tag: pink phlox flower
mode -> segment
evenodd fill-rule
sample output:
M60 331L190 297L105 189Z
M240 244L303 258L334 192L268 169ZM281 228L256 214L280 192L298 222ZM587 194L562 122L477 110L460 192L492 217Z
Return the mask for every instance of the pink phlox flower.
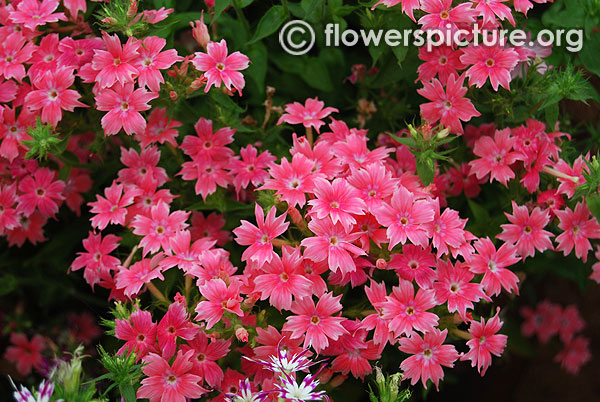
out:
M294 362L303 365L307 364L308 359L312 354L308 349L304 349L300 346L303 340L299 338L292 339L289 332L280 332L274 327L270 325L266 328L256 327L257 335L255 339L259 346L255 346L253 350L255 355L256 359L264 361L271 360L278 360L285 350L287 359L288 362ZM280 368L284 364L278 364ZM297 356L296 360L292 359Z
M281 124L285 122L292 125L301 124L307 128L314 127L318 134L321 126L325 124L322 120L334 112L339 113L338 109L331 107L325 107L325 103L317 98L307 98L304 105L298 102L285 105L285 112L278 120L277 125Z
M282 258L275 253L270 262L264 264L261 269L262 272L253 280L257 291L261 292L261 300L265 300L268 298L271 305L280 310L283 309L290 310L292 302L292 295L295 299L312 295L312 282L303 276L302 261L302 257L299 248L293 248L285 245L282 249Z
M161 280L164 280L159 264L162 255L158 255L150 259L143 259L132 264L131 267L127 268L121 266L115 276L116 289L124 289L124 293L127 297L131 298L138 294L144 285L157 278Z
M312 206L310 214L316 216L317 219L323 219L330 217L334 225L339 222L348 230L357 222L353 215L364 215L364 212L367 207L365 202L358 196L359 192L354 187L350 186L346 180L342 178L337 178L331 182L322 178L315 178L313 191L316 198L307 202Z
M4 103L8 103L16 99L19 89L19 88L16 82L12 80L8 80L0 83L0 102ZM0 123L3 117L2 109L0 109Z
M103 237L99 234L90 231L88 237L82 241L83 246L86 251L77 253L78 255L71 265L70 269L74 271L84 268L84 277L87 283L93 288L96 283L101 279L102 274L109 273L117 269L120 263L119 259L110 255L119 245L120 237L110 234Z
M18 184L14 183L13 184L0 186L0 235L4 234L5 230L9 230L14 228L19 225L17 218L17 211L16 207L17 201L16 189Z
M466 220L461 219L458 212L452 209L446 207L440 215L440 209L439 202L433 202L434 212L434 219L429 225L429 232L432 236L432 244L437 250L437 257L440 258L443 254L448 255L451 248L457 249L466 241L464 228L466 224Z
M87 10L86 1L84 0L63 0L62 2L64 7L69 13L72 19L76 18L79 11L83 11L81 12L85 14Z
M194 338L199 330L198 327L191 323L184 302L175 302L170 305L167 312L158 324L156 333L159 347L163 358L168 359L174 355L177 347L177 338L181 338L188 341Z
M576 187L586 182L583 174L584 170L588 173L588 169L584 158L580 155L574 162L572 168L568 163L561 159L558 162L555 167L556 170L561 173L572 178L560 177L556 177L560 184L558 188L558 193L566 195L569 199L573 197L575 192Z
M312 148L305 136L298 137L296 133L292 133L293 145L290 149L290 153L292 156L297 153L300 153L310 160L314 165L311 172L318 175L322 175L328 179L332 179L337 176L341 169L340 161L335 157L331 150L331 147L324 141L317 141ZM322 133L319 138L323 137Z
M27 130L30 126L35 125L35 113L26 108L22 108L18 117L15 116L15 108L5 107L0 112L2 112L3 119L0 118L0 139L3 139L0 143L0 155L13 163L21 154L24 158L26 148L23 142L32 138L27 134Z
M232 281L229 286L221 279L211 279L200 287L200 294L208 300L199 302L195 309L196 315L195 320L199 321L201 320L206 321L206 328L210 330L222 317L225 312L236 314L239 318L243 316L240 304L243 300L239 293L240 282L236 281Z
M412 282L400 280L399 285L392 288L392 292L381 305L382 311L382 318L389 321L389 329L393 332L395 337L399 337L403 335L409 336L416 330L422 332L428 332L433 330L438 323L438 315L427 311L437 305L435 298L435 293L430 289L418 289L415 296L415 291Z
M392 149L389 148L379 147L373 150L369 150L367 146L367 137L355 133L351 133L342 141L337 142L332 147L332 151L337 159L339 159L342 164L356 168L366 167L371 164L375 163L382 162L387 158Z
M111 87L118 82L121 88L125 87L130 83L133 90L133 81L139 74L138 69L134 66L139 57L139 49L142 42L134 37L130 37L123 47L118 35L110 35L102 31L102 35L106 49L94 49L94 54L91 65L94 71L98 71L95 80L99 84L100 88L107 88Z
M507 267L515 264L521 259L515 255L516 251L515 246L505 243L497 250L490 239L487 237L479 239L475 242L475 248L478 252L472 256L468 266L471 272L484 275L481 283L485 291L488 296L496 296L500 294L502 287L509 293L519 294L518 284L520 279L511 271Z
M512 150L517 139L511 136L511 132L509 128L497 131L492 138L488 136L484 136L475 141L473 153L480 158L469 162L471 169L471 174L475 174L478 179L483 179L490 172L490 182L496 180L507 186L507 182L516 176L510 165L519 160L523 160L523 155Z
M523 307L520 312L524 319L521 329L522 334L527 337L536 335L541 343L547 343L549 339L558 333L560 329L560 318L562 314L562 310L560 306L545 300L538 304L534 310L528 307Z
M561 362L561 367L571 374L576 375L579 371L581 367L591 360L592 355L591 354L589 344L590 343L588 338L582 336L578 336L566 344L564 349L555 357L555 361Z
M187 273L197 278L197 286L202 286L207 281L218 278L222 279L228 283L237 270L237 268L229 261L229 253L222 249L211 249L202 252L199 257L199 265L197 265ZM208 238L204 238L205 242Z
M290 206L296 206L303 207L306 202L306 192L312 191L313 185L313 179L320 176L311 173L314 165L309 159L300 153L297 153L293 155L291 164L284 156L281 160L280 164L272 164L269 170L271 178L266 180L265 184L259 190L266 189L275 190L277 195Z
M340 302L341 295L335 296L330 292L321 296L315 307L314 301L309 297L295 300L292 304L291 311L296 315L288 316L286 322L283 327L283 331L290 331L293 339L304 336L304 348L312 347L318 353L326 348L329 344L329 340L336 341L341 335L348 334L342 323L346 318L332 316L343 308Z
M357 189L362 199L366 204L368 210L371 214L376 209L382 206L385 202L396 190L398 181L392 177L392 173L381 164L373 163L361 169L351 168L351 173L347 180L350 185Z
M364 289L366 295L369 301L375 310L375 312L366 316L362 321L361 328L369 331L374 329L372 340L377 345L379 345L383 349L387 343L392 341L394 337L392 332L389 328L389 320L383 319L383 307L387 297L387 291L384 282L378 283L372 280L369 286L365 286Z
M62 109L73 113L75 107L89 107L78 100L80 96L78 92L68 88L73 85L74 79L73 70L69 68L60 68L54 71L47 71L36 76L32 81L35 90L30 91L25 98L25 106L31 109L36 110L41 109L41 122L51 124L54 128L63 117Z
M162 269L165 270L176 266L187 274L188 274L200 265L201 262L200 257L205 250L209 250L215 245L216 241L204 238L191 242L191 233L187 230L180 230L173 235L170 240L172 254L164 258L160 264Z
M149 24L155 24L164 20L172 13L175 12L173 8L166 9L164 6L156 10L142 10L142 21L146 22Z
M30 216L26 216L20 211L18 219L19 225L11 229L6 232L9 246L18 245L16 246L21 247L27 239L33 244L46 240L43 233L43 228L48 220L47 216L36 210Z
M415 281L420 288L427 289L431 288L434 281L437 277L436 273L433 269L436 265L436 258L429 247L425 249L423 247L407 244L402 247L402 254L393 254L388 264L389 269L394 269L400 278L410 282Z
M353 288L364 285L368 278L367 270L372 273L373 269L375 268L372 262L365 258L359 257L352 257L356 267L355 271L345 272L341 269L336 271L330 271L327 280L329 284L342 287L350 283L352 289Z
M225 127L213 132L213 122L202 117L193 125L197 136L186 135L180 147L182 151L193 159L205 158L215 160L223 160L228 161L233 155L233 151L226 146L233 142L233 137L236 130L229 127Z
M367 134L367 130L365 129L349 128L347 124L342 120L337 120L330 116L331 123L328 124L329 128L332 132L325 132L320 134L316 142L317 143L323 142L330 147L335 144L341 141L345 141L347 137L351 135L355 135L364 140Z
M421 9L421 0L380 0L372 6L371 10L375 9L379 4L382 4L389 8L402 3L402 12L409 16L413 21L416 21L414 17L414 10L418 10Z
M202 212L194 211L192 214L190 231L192 235L192 239L195 240L201 238L206 238L209 240L216 240L217 245L222 246L231 240L231 236L229 232L222 229L225 224L225 220L223 216L213 212L205 217Z
M91 63L95 49L102 49L105 47L104 42L101 38L95 38L75 40L69 37L62 38L58 45L58 50L60 54L58 56L58 64L67 67L72 67L78 69L84 65Z
M138 187L130 186L125 186L115 182L109 187L105 188L104 193L105 198L100 195L96 195L97 201L88 203L91 208L91 212L96 215L91 218L92 227L102 230L106 228L109 224L114 224L125 225L127 215L127 211L126 207L132 204L139 191Z
M286 214L276 217L276 208L272 207L265 218L263 209L256 202L255 207L255 213L257 224L256 226L245 220L241 220L241 225L233 230L236 242L241 245L249 246L242 255L242 261L252 261L256 263L260 266L270 262L275 254L272 241L287 230L289 226L289 222L285 222Z
M556 212L562 209L565 205L564 199L561 194L560 195L556 189L550 189L539 193L537 199L537 205L543 209L547 209L549 211L552 218L556 215Z
M305 258L302 263L304 271L304 276L312 282L312 291L313 295L317 296L321 296L322 294L326 293L328 289L325 281L321 275L329 270L329 266L327 260L316 262L307 258Z
M445 90L440 81L434 78L430 83L424 83L424 87L416 91L421 95L432 102L426 103L420 105L421 114L427 121L433 124L439 120L441 124L449 128L453 132L459 134L463 133L461 121L467 122L473 117L481 116L473 105L470 99L464 97L468 89L463 86L465 77L464 74L459 77L452 73L448 78Z
M373 369L368 360L376 360L381 358L381 347L375 344L372 340L366 342L367 331L360 328L360 321L353 321L347 320L343 324L349 332L349 334L343 335L323 353L336 355L331 364L331 369L336 372L340 372L344 375L352 374L354 378L359 378L363 380L365 376L370 374Z
M143 133L146 128L146 121L140 112L148 110L152 107L147 103L158 96L158 94L149 92L142 88L134 89L133 83L128 83L124 84L118 83L111 88L102 89L95 97L97 110L109 112L102 117L101 123L106 135L113 135L118 133L122 129L129 135L136 133Z
M17 371L23 376L26 376L31 373L32 369L41 370L44 364L44 360L42 353L46 348L46 341L41 335L35 334L30 341L25 334L15 332L11 332L10 337L10 346L7 347L4 354L4 358L16 364Z
M42 0L41 2L37 0L21 0L16 7L16 11L11 11L9 18L13 23L20 24L29 29L34 30L37 26L44 25L49 22L57 22L60 20L66 21L66 17L64 13L60 12L55 13L55 11L59 5L59 0Z
M423 199L419 199L411 192L402 185L394 192L389 205L387 203L376 209L373 212L379 223L387 228L387 236L389 240L389 251L399 243L404 244L409 240L416 245L420 245L424 247L428 246L430 233L427 224L433 221L435 211L430 201Z
M15 32L5 37L0 46L0 75L6 80L14 78L20 83L23 78L26 74L24 64L30 60L36 50L36 46L33 42L26 39L21 32Z
M216 362L218 360L224 357L230 352L231 340L219 339L211 338L209 343L209 338L205 332L200 330L194 338L181 346L181 350L185 353L193 349L193 355L190 360L193 364L193 368L190 373L200 376L209 386L218 388L223 378L223 371Z
M159 187L166 183L168 179L165 169L157 166L160 160L160 152L157 147L152 146L142 149L139 154L134 148L126 149L121 146L121 154L120 161L126 167L119 170L118 175L118 182L127 185L133 185L146 188Z
M558 226L563 232L555 238L558 243L556 250L562 252L566 257L575 247L575 255L585 263L590 250L592 250L590 239L600 239L600 226L595 218L590 212L585 202L578 202L574 210L567 208L561 211L556 211L556 215L560 219Z
M368 214L357 216L357 222L352 232L357 233L359 236L358 240L360 243L360 247L366 252L370 251L371 243L369 242L373 241L377 247L381 247L381 244L386 243L387 241L386 229L382 228L374 215Z
M483 24L490 23L495 23L497 18L502 21L505 19L509 21L514 28L515 24L515 21L512 15L510 8L502 3L508 0L472 0L475 4L475 9L483 19Z
M248 145L240 150L240 158L231 158L229 163L230 167L230 171L233 177L233 183L238 195L241 189L247 189L251 182L254 187L262 185L270 177L266 170L276 159L268 150L258 154L258 150L251 145Z
M433 287L438 304L448 303L448 312L458 312L463 321L466 319L466 310L474 308L473 302L477 302L481 299L488 301L492 300L484 293L481 283L471 283L474 276L467 268L465 263L458 262L454 265L450 262L438 260L437 275L437 281L433 283Z
M126 350L128 355L133 352L136 354L136 361L146 356L148 353L157 351L155 346L156 340L156 333L157 325L152 320L151 314L147 311L135 310L130 316L128 320L116 319L115 338L126 341L116 354L123 354Z
M574 336L585 328L585 322L581 316L578 309L576 305L569 305L563 309L558 320L559 325L559 329L558 331L560 339L563 343L568 344L572 340Z
M446 34L454 33L461 27L474 22L478 12L472 8L472 3L469 2L461 3L452 8L452 0L421 0L421 10L427 13L417 21L422 27L423 30L432 29L438 29L442 31L447 30Z
M144 132L138 133L135 134L135 138L140 142L140 147L145 148L149 145L155 143L159 143L161 144L168 143L176 147L177 143L175 138L179 135L177 128L181 127L182 123L168 116L165 108L153 108L149 116Z
M485 84L488 78L494 90L497 91L500 85L510 91L511 72L517 65L519 61L519 54L512 48L505 48L499 45L489 46L482 45L476 46L472 45L463 49L463 53L460 57L460 61L465 65L471 66L466 72L466 76L469 77L469 86L476 85L479 89Z
M508 337L502 334L497 334L503 324L499 317L499 308L496 315L486 322L484 318L481 318L481 322L474 321L470 321L469 333L474 337L466 342L470 349L469 352L461 356L461 360L470 360L472 368L476 366L481 376L484 376L487 369L492 364L492 354L498 357L502 354L506 346Z
M238 71L245 70L249 65L250 61L248 57L238 51L228 55L227 44L223 38L220 42L209 42L207 46L207 53L197 52L191 62L197 70L204 72L204 76L208 79L205 88L206 93L213 85L218 88L223 84L230 92L234 88L241 94L245 84L244 76Z
M442 366L453 368L454 363L460 356L453 345L444 345L443 343L447 335L447 328L442 331L435 329L424 334L423 338L415 332L409 337L404 337L399 340L400 345L399 347L400 351L414 355L409 357L402 362L400 367L404 372L405 378L411 380L411 385L415 385L420 379L426 389L427 387L427 381L431 380L438 389L439 382L444 376Z
M504 224L500 226L504 231L495 237L511 244L516 245L518 254L524 259L533 256L536 250L543 253L545 250L554 248L550 237L555 236L550 232L543 229L550 222L550 216L547 210L543 210L538 207L535 208L529 213L527 206L519 206L512 200L513 211L513 215L504 212L511 224Z
M55 33L44 35L42 38L39 45L28 62L32 64L27 73L29 77L33 80L41 74L48 72L53 72L59 67L63 68L68 67L58 63L58 60L60 53L58 49L59 39L59 35Z
M151 92L158 92L162 83L164 83L164 79L160 71L171 67L176 62L182 61L184 59L178 55L175 49L162 50L166 44L166 39L161 38L154 36L150 36L143 39L138 49L139 57L134 61L133 65L138 71L138 85L142 87L146 86Z
M349 233L340 222L335 224L328 218L324 219L314 219L309 222L308 227L316 235L313 237L309 237L302 240L301 245L305 248L304 253L304 257L317 262L327 260L330 270L335 271L340 270L344 273L355 272L356 266L351 254L357 256L366 254L363 250L352 243L358 238L359 233Z
M175 211L170 213L168 204L160 201L156 206L152 207L150 216L136 215L131 223L134 235L143 236L139 245L143 250L144 257L149 253L155 253L161 249L168 253L171 252L171 238L179 231L185 229L188 225L186 222L189 216L189 212L181 211Z
M163 357L153 353L148 355L144 358L144 362L149 363L141 369L147 377L141 381L141 386L137 391L136 398L148 398L150 402L160 402L173 401L182 402L189 398L199 398L209 391L198 384L203 378L191 373L194 364L190 361L193 355L193 351L189 351L185 354L180 350L171 366Z
M228 161L211 159L204 157L200 157L192 161L183 163L181 171L176 175L181 175L182 179L188 181L196 181L194 188L196 193L202 196L205 201L207 196L216 192L218 186L226 189L231 180L230 173L225 170L228 165Z
M32 176L26 177L19 182L18 189L21 194L18 197L18 210L30 215L36 208L43 214L47 216L54 216L58 211L60 202L65 199L63 193L66 186L62 180L55 180L56 172L46 168L38 168Z
M432 80L437 75L441 84L444 86L447 84L448 78L452 75L458 75L457 71L466 68L459 59L463 52L460 50L455 50L448 46L443 45L438 47L433 48L429 51L424 47L419 48L418 58L425 62L420 64L417 70L419 75L417 80L424 83Z

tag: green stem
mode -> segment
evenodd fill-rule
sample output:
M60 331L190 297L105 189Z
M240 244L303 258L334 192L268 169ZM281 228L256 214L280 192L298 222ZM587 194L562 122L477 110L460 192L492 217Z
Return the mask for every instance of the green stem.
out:
M239 0L233 0L233 6L236 12L236 14L238 18L242 23L249 36L250 34L250 27L249 23L245 17L243 13L240 5Z

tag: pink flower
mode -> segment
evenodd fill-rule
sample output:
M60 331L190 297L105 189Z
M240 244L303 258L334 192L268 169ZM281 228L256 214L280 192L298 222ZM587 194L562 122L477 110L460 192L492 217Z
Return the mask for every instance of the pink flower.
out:
M471 321L470 324L469 333L474 337L466 343L470 348L469 352L462 356L460 360L471 360L473 368L476 366L482 377L492 362L492 354L498 357L502 354L506 346L508 336L501 334L497 334L503 324L498 315L500 310L498 309L497 314L486 322L484 318L481 318L481 322Z
M5 37L0 46L0 73L6 81L7 80L14 77L19 83L25 76L25 69L23 63L28 62L31 58L36 48L35 44L26 39L21 32L15 32Z
M344 227L339 223L333 225L332 220L328 219L314 219L309 222L308 227L316 236L303 239L301 245L305 247L304 256L316 262L327 260L330 270L335 271L340 270L343 274L356 271L356 265L351 255L367 255L364 251L352 243L358 238L359 233L348 233Z
M74 80L73 70L68 68L61 68L54 71L47 71L43 74L37 75L32 81L33 85L36 89L29 92L25 98L25 105L31 109L37 110L42 109L41 118L42 121L55 127L62 118L62 109L73 113L74 107L86 107L88 106L78 101L80 97L78 92L68 88L73 84Z
M507 129L496 131L493 139L488 136L484 136L478 139L475 143L473 151L479 158L469 162L471 169L471 174L475 174L478 179L482 179L490 172L490 181L497 180L506 186L508 181L516 176L509 166L518 160L522 160L523 156L520 153L511 151L517 139L511 136L511 132L508 127Z
M140 147L144 148L153 143L159 143L161 144L168 143L176 147L177 143L175 139L179 134L177 128L181 127L182 123L168 116L165 108L158 108L154 107L149 115L145 131L142 133L136 133L136 138L140 143Z
M358 190L361 198L366 204L368 211L372 213L376 209L384 204L386 200L393 194L397 187L397 180L392 177L392 173L381 164L374 163L360 169L351 168L351 174L347 179L349 184Z
M139 72L134 66L139 56L138 50L140 47L141 42L133 37L130 37L125 45L121 47L121 42L118 35L109 35L105 32L102 32L103 39L106 46L106 50L94 49L94 55L92 61L92 69L98 71L95 80L101 88L106 88L111 87L118 82L121 88L128 84L133 85L134 78L138 76Z
M215 240L217 245L222 246L231 240L229 232L222 230L222 229L225 224L225 220L223 216L214 212L205 217L203 213L195 211L192 214L190 231L192 235L192 239L206 238L208 240Z
M502 287L508 292L518 294L518 286L519 278L511 271L505 268L518 262L520 258L515 256L515 247L507 243L503 244L497 251L490 239L486 237L480 239L475 242L475 247L477 254L472 255L468 265L471 272L484 275L481 283L484 289L489 296L500 294Z
M200 287L200 294L208 300L199 302L195 309L196 315L195 320L202 320L206 321L206 328L210 329L219 321L225 312L229 312L241 317L244 315L239 305L243 299L239 294L240 283L236 281L231 282L229 286L221 279L212 279Z
M464 228L467 220L460 219L458 212L447 207L440 215L440 209L439 202L433 202L435 214L434 219L429 225L429 231L432 236L432 244L437 250L437 256L438 258L445 254L449 254L451 249L457 249L466 241Z
M191 233L187 230L180 230L170 237L170 247L173 255L168 256L163 259L160 264L162 269L165 270L176 266L187 274L189 273L199 266L201 262L200 256L204 251L209 249L215 244L215 240L210 240L206 238L199 239L191 244Z
M495 236L499 239L511 244L516 245L518 254L524 259L534 255L536 250L543 252L548 249L552 249L552 243L550 237L555 235L543 229L550 222L550 216L547 210L543 210L538 207L534 208L530 215L526 206L519 206L512 200L513 212L513 216L505 212L505 214L511 223L501 225L503 232Z
M433 329L433 331L425 333L423 338L415 332L408 338L400 338L400 351L413 355L402 362L400 367L404 372L405 378L412 380L410 385L415 385L420 379L426 389L427 387L427 381L432 380L436 387L439 388L439 381L444 375L442 367L443 366L452 368L459 355L453 345L443 345L444 340L446 339L447 329L441 331L437 329Z
M133 351L136 355L136 361L144 357L150 352L155 352L156 332L157 325L153 322L150 312L146 311L135 310L130 316L128 320L116 319L115 338L126 341L116 354L123 354L126 350L129 355Z
M502 3L508 0L473 0L476 4L475 9L483 18L483 24L489 23L496 24L496 16L501 20L507 19L511 24L511 25L515 26L515 22L511 12L510 8Z
M472 66L466 72L466 76L469 77L469 86L476 85L479 89L485 84L488 78L494 90L497 91L500 85L510 91L511 72L519 62L519 54L512 48L505 48L499 45L491 46L486 46L482 45L476 46L472 45L463 49L463 55L459 58L463 64Z
M75 40L69 37L65 37L59 42L58 47L60 54L58 57L58 64L67 67L72 67L78 69L84 65L91 62L94 54L94 49L100 49L104 47L104 41L100 38L83 39Z
M82 13L85 13L87 9L85 0L63 0L63 5L69 12L72 18L76 17L78 13L78 11L82 11Z
M458 312L464 321L467 308L474 309L473 302L477 302L481 299L490 300L483 291L482 285L478 283L470 283L474 276L466 267L464 263L458 262L454 265L450 262L438 260L438 267L437 271L438 275L437 281L433 285L438 305L448 302L448 312Z
M206 381L208 385L214 388L219 386L223 378L223 371L216 361L226 356L230 350L231 340L219 339L212 338L209 344L209 338L204 331L199 331L195 337L181 346L181 350L185 353L192 349L193 354L190 359L193 364L192 374L198 375Z
M304 336L304 348L308 348L312 346L317 353L326 348L329 344L329 339L335 341L342 335L350 333L343 327L342 322L347 318L339 317L333 317L331 316L341 310L342 306L340 302L341 295L334 297L331 292L322 295L316 305L311 298L303 298L293 301L291 310L295 315L287 317L287 320L283 327L283 331L290 331L292 340Z
M434 220L434 210L429 201L421 199L416 199L415 195L403 186L400 186L391 198L391 205L385 204L373 211L373 212L379 223L387 228L387 236L389 240L389 251L398 243L405 244L408 239L415 245L427 246L429 241L429 232L426 224Z
M233 142L233 137L236 130L229 127L225 127L213 132L213 122L202 117L193 125L197 136L189 135L185 136L180 147L185 154L195 160L200 159L227 160L233 155L233 151L226 146Z
M591 360L591 355L589 347L589 339L581 336L575 338L564 346L566 347L555 357L555 361L560 362L562 367L569 373L574 375L578 373L581 367Z
M32 65L27 72L31 80L35 80L41 74L48 73L52 73L59 67L58 58L60 54L58 49L59 39L59 35L55 33L51 34L48 34L42 37L38 47L29 61ZM60 65L61 69L68 66Z
M102 276L110 273L111 271L116 270L120 262L118 258L110 255L119 245L120 237L110 234L102 238L101 234L96 234L90 231L88 238L83 240L83 246L87 252L79 252L77 257L73 262L70 269L74 271L84 268L84 277L92 289L96 283L101 280Z
M106 228L109 223L114 224L125 225L127 213L126 207L132 204L139 189L132 187L125 187L125 192L123 185L114 182L110 187L105 188L104 192L105 198L100 195L96 195L97 201L88 203L91 208L91 213L97 214L91 218L92 227L102 230Z
M220 87L222 83L230 91L233 87L241 94L245 84L244 76L239 71L247 68L250 61L247 56L237 51L229 55L227 53L227 42L223 39L219 42L210 42L207 46L207 53L197 52L191 62L197 70L203 71L207 81L205 88L206 93L213 86Z
M438 79L433 79L432 83L425 83L422 89L417 90L418 93L433 102L421 104L420 108L422 116L432 124L440 120L442 125L450 128L453 133L463 134L463 129L460 121L468 121L473 117L481 116L480 114L471 103L470 99L464 97L468 89L463 86L465 75L458 77L454 74L451 74L448 79L445 91Z
M548 301L543 301L537 305L535 311L528 307L523 307L520 312L524 319L521 331L524 336L531 336L535 334L537 335L540 342L545 343L553 336L559 332L560 326L560 316L562 315L562 311L561 307Z
M3 234L5 230L9 230L12 229L18 225L16 210L14 207L17 201L16 190L16 184L9 185L0 186L0 234Z
M226 162L222 160L216 160L201 157L190 162L183 163L181 171L177 174L182 176L182 180L195 180L196 182L194 189L196 194L200 194L205 201L208 195L215 193L217 189L217 185L221 187L226 188L230 182L230 174L225 170Z
M417 70L419 75L418 80L424 83L432 80L437 75L441 84L446 86L448 79L451 75L458 75L456 70L461 70L466 67L460 62L461 50L455 50L448 46L443 45L432 49L428 51L426 46L419 48L418 58L425 62L420 64Z
M160 160L160 152L157 147L148 147L142 150L138 153L134 148L126 149L121 146L121 156L120 161L125 167L119 170L118 175L118 181L123 184L141 187L146 189L159 187L166 183L168 179L165 169L157 166Z
M303 124L305 128L314 127L317 132L318 133L321 126L325 124L322 120L333 112L339 112L336 108L330 107L324 107L325 103L321 101L320 102L317 97L313 99L311 98L305 100L305 106L298 102L285 105L285 113L280 118L277 123L277 125L281 124L284 122L291 124Z
M310 213L315 215L319 219L331 218L333 224L339 222L348 229L357 222L353 215L363 215L367 207L364 201L358 197L358 191L349 185L345 179L337 178L332 183L322 178L316 178L314 181L314 192L316 199L307 202L313 207Z
M11 345L7 347L3 358L15 363L17 370L21 375L25 376L31 373L32 369L40 370L43 366L44 362L42 353L46 347L45 339L40 335L34 335L30 341L25 334L13 332L10 335L10 341Z
M166 39L161 38L154 36L150 36L143 39L141 44L138 49L139 57L133 65L138 71L138 85L141 87L147 86L153 92L159 92L161 83L164 83L164 79L160 71L171 67L176 62L183 60L183 58L177 55L176 49L171 49L161 52L166 43Z
M437 276L436 272L432 268L436 266L436 261L435 257L432 253L430 248L424 249L420 246L416 246L411 244L407 244L402 247L402 254L393 254L388 266L391 269L395 269L400 278L410 282L415 281L420 288L429 289L432 285Z
M337 355L331 364L331 369L336 372L340 372L344 375L351 373L356 378L364 379L364 377L372 372L372 368L369 360L381 359L381 348L372 341L365 341L368 332L357 327L360 323L357 321L346 320L343 324L351 334L341 336L335 344L330 346L325 353L331 353Z
M97 110L109 112L102 117L101 123L106 135L112 135L116 134L123 128L127 134L140 133L144 133L146 126L146 121L139 112L148 110L152 107L147 103L159 95L149 92L142 88L134 89L133 83L121 84L119 83L112 88L108 88L101 90L95 98Z
M170 252L171 248L170 239L177 231L185 229L188 225L186 222L190 212L179 211L169 212L169 206L164 202L160 201L157 205L151 208L151 216L149 217L142 215L136 215L131 223L134 235L144 236L139 244L143 249L144 256L149 252L154 253L158 251L162 248L165 252Z
M258 154L257 149L250 145L240 149L240 159L236 158L230 159L230 170L233 177L233 183L238 195L241 189L247 189L251 182L254 187L262 185L270 177L266 170L276 159L268 150Z
M558 320L559 326L558 332L560 339L563 343L568 344L572 340L575 335L585 328L585 322L582 318L576 305L569 305L563 309Z
M66 16L62 12L54 13L60 2L56 0L43 0L40 2L37 0L23 0L18 3L15 11L10 12L10 20L16 24L23 24L24 27L33 30L40 25L44 25L49 22L56 22L60 20L66 20Z
M19 209L29 216L37 208L43 215L52 216L58 212L59 206L58 202L64 200L63 193L65 189L65 183L61 180L55 180L55 172L47 168L38 168L32 176L25 177L19 184L18 189L22 194L18 197Z
M389 321L389 329L394 332L394 337L401 337L403 334L409 336L416 330L424 333L433 330L438 323L438 315L427 311L437 305L433 290L418 289L416 296L412 282L400 280L399 285L392 288L392 294L386 298L385 302L381 303L382 313L382 318Z
M378 283L372 280L370 288L365 285L364 290L370 303L375 309L375 313L369 315L362 320L361 328L368 330L374 329L373 338L374 343L383 347L389 342L393 340L394 335L389 329L389 320L383 318L383 307L387 297L387 293L385 283Z
M430 29L438 29L443 30L448 29L449 33L458 31L459 27L474 22L477 12L472 8L472 3L468 2L462 3L452 9L452 0L421 0L422 5L421 8L426 14L417 21L422 27L423 30ZM447 25L450 25L449 30Z
M164 280L161 270L158 264L160 258L144 259L135 263L128 269L121 266L119 271L115 276L116 289L123 289L125 295L130 298L134 295L138 294L143 286L148 283L157 278Z
M274 253L273 259L262 267L262 271L254 280L255 290L261 293L261 300L269 299L271 305L280 310L283 309L290 310L293 295L296 299L312 295L312 282L303 276L302 258L299 248L292 248L286 245L282 249L282 258Z
M274 255L272 240L276 238L287 230L290 222L285 222L286 214L276 217L276 208L272 207L265 218L263 209L256 202L255 207L255 214L258 227L245 220L241 220L241 225L233 230L236 237L236 242L241 245L249 246L242 255L242 260L245 261L249 260L255 262L260 266L270 262Z
M314 165L310 160L300 153L297 153L293 155L291 164L284 156L281 160L281 165L273 164L268 172L272 178L266 180L265 184L259 189L265 189L276 190L276 194L281 197L281 200L286 202L291 206L298 206L303 207L306 202L306 197L305 193L312 190L313 186L313 178L318 176L312 175L312 170Z
M168 359L174 355L177 347L177 338L181 338L188 341L194 338L198 330L189 320L188 314L184 302L175 302L170 305L167 312L158 324L156 332L159 347L162 352L162 357Z
M558 243L556 251L562 251L565 256L571 253L574 246L576 257L581 259L585 264L589 251L593 249L589 239L600 239L600 226L594 216L590 216L590 212L585 202L578 202L573 212L569 207L561 211L556 211L556 215L560 220L558 226L563 232L555 238Z
M371 9L375 9L379 4L383 4L389 8L401 3L402 3L402 12L406 14L415 22L414 14L414 10L417 9L417 10L421 8L420 0L379 0Z
M141 381L141 386L137 391L136 398L148 398L150 402L183 402L188 398L198 398L210 391L201 387L198 383L202 381L202 378L191 373L193 365L190 360L193 355L193 351L189 351L184 354L180 350L171 366L163 357L153 353L148 355L144 360L148 364L141 369L147 377Z

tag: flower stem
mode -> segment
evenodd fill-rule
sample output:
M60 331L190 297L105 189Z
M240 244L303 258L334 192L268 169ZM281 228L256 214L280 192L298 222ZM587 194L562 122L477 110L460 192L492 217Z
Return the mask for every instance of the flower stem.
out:
M312 128L313 127L309 126L307 127L306 128L306 136L311 147L312 147L313 143L313 135Z
M578 183L580 179L579 177L576 177L568 175L559 171L552 167L548 166L543 166L542 171L556 177L565 179L573 181L574 183Z
M123 264L124 269L125 268L128 268L130 265L132 261L134 255L138 249L138 247L139 246L135 245L128 256Z
M148 282L146 285L148 289L156 299L166 304L170 304L168 299L160 292L152 282Z

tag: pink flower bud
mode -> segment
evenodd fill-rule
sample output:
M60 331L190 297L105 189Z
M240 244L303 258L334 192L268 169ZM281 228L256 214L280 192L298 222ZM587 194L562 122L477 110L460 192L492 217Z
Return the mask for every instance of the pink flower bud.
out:
M175 101L176 99L177 101L178 96L176 92L174 91L170 91L169 95L171 100Z
M386 269L388 266L388 264L386 260L382 258L378 258L376 262L376 267L379 269Z
M137 0L130 0L130 4L126 15L128 18L133 18L137 13L138 8L138 4Z
M192 30L193 37L200 46L205 49L207 48L207 45L210 41L210 36L207 25L203 22L203 11L200 19L190 23Z
M236 337L239 341L243 342L247 342L248 340L248 333L246 329L242 327L238 327L235 332Z

